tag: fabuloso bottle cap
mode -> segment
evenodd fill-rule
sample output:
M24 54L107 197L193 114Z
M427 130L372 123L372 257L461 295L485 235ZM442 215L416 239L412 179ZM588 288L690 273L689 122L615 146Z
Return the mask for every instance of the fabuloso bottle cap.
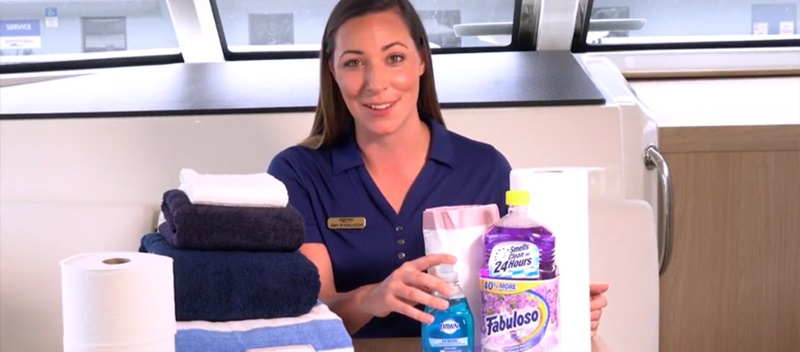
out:
M525 190L510 190L506 192L506 204L510 206L525 206L529 205L530 201L530 193Z

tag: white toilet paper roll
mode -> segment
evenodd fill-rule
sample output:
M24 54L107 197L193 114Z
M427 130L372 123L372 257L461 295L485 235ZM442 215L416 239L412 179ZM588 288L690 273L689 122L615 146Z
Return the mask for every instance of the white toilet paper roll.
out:
M174 338L176 331L172 259L165 256L132 252L107 252L76 255L61 261L64 352L132 351L147 352L173 352L175 348Z

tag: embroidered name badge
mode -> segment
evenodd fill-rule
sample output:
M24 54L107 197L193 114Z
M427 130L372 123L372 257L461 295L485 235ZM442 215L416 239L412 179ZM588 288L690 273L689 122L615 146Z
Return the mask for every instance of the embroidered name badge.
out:
M333 217L327 219L327 227L332 230L343 229L364 229L366 226L366 217Z

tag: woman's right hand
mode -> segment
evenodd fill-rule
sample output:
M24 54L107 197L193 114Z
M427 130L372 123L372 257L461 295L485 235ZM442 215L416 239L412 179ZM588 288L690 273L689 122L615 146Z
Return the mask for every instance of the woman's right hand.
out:
M431 254L403 264L379 284L373 286L362 295L360 305L363 310L373 316L384 317L393 312L398 312L426 324L433 323L433 316L418 309L414 306L420 304L440 309L447 309L449 303L444 299L433 296L432 291L437 291L448 297L454 293L447 282L425 272L429 268L442 264L454 264L456 260L455 256L444 254Z

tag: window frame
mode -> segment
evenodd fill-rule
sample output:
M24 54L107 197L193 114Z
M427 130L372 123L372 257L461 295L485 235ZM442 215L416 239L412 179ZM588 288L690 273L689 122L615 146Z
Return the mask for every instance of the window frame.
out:
M216 0L210 0L210 7L223 56L224 61L269 60L302 59L312 59L320 57L319 50L268 51L257 51L239 52L231 51L228 45L224 27L218 5ZM463 47L453 48L432 48L431 50L433 55L441 54L462 53L501 52L508 51L530 51L535 50L533 43L528 43L520 39L527 33L522 33L520 26L520 21L523 5L532 0L514 0L513 22L512 27L511 42L506 46ZM320 33L320 41L324 33ZM535 32L535 28L529 29Z
M65 55L97 54L101 55L105 53L113 57L87 58L32 62L8 63L0 63L0 75L65 71L101 69L182 63L186 62L180 40L178 39L178 46L173 48L149 49L147 51L162 51L171 53L142 55L127 55L128 51L85 52L85 37L83 27L83 18L100 18L121 17L128 21L127 16L80 16L81 52L71 53ZM170 9L170 17L166 19L171 22L174 33L178 38L178 31L174 15ZM171 8L170 0L163 0L166 7ZM126 49L127 47L127 39L129 35L126 28Z
M689 50L708 49L780 48L793 47L800 47L800 38L796 39L768 39L746 40L729 41L721 40L715 41L648 43L614 44L592 45L586 42L588 35L588 29L591 18L591 13L595 0L579 0L575 33L572 43L571 52L576 53L610 52L629 51L647 51L678 50L685 49Z
M58 61L46 61L31 63L18 63L0 64L0 75L6 74L29 73L55 71L65 71L93 69L115 68L182 63L185 62L182 53L141 56L116 57L110 58L68 60Z

